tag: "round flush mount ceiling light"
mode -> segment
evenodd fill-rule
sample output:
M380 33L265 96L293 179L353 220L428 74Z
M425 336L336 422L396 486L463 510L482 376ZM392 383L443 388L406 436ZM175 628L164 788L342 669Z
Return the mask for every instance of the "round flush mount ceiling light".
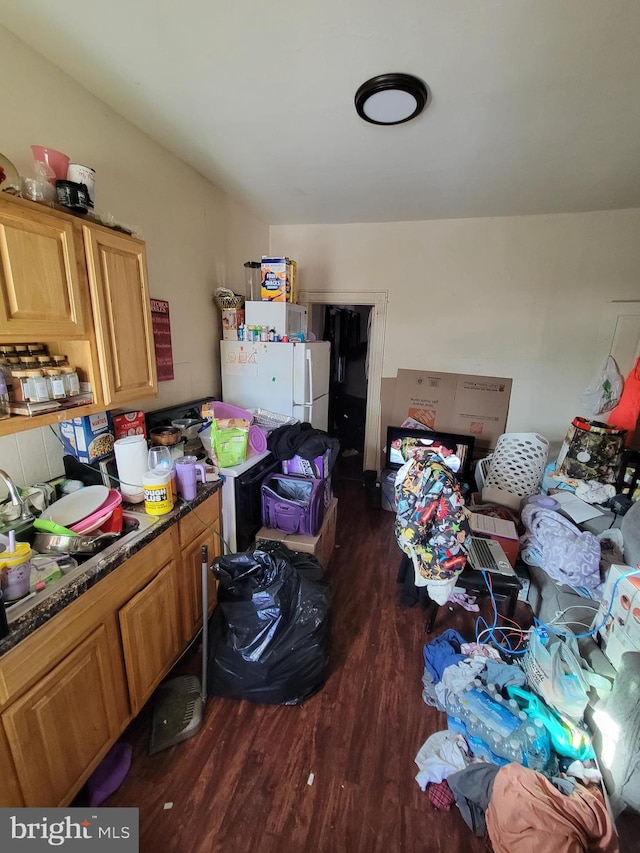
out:
M358 115L366 121L381 125L393 125L407 122L420 114L426 105L428 98L428 90L423 81L414 76L401 73L390 73L373 77L360 86L355 95L355 105Z

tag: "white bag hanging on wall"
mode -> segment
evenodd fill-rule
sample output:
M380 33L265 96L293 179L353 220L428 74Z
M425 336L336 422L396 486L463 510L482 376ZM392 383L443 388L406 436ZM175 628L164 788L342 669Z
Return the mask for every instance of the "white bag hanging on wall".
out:
M594 416L611 411L616 407L621 397L624 384L623 378L619 372L614 358L609 355L598 376L587 388L581 396L581 405L587 414Z

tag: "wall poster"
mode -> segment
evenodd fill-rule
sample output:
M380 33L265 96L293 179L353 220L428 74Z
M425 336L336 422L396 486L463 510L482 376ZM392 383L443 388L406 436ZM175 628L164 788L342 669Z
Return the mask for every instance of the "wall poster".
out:
M155 350L158 381L174 380L174 369L172 351L171 334L169 310L169 302L165 300L151 299L151 305L152 325Z

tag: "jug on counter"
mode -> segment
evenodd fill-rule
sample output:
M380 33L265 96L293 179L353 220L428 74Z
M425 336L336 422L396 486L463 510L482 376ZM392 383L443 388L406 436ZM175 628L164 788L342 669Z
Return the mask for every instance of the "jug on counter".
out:
M6 550L0 554L0 580L4 601L9 602L17 600L28 594L30 590L31 562L32 551L29 543L14 543L12 550Z

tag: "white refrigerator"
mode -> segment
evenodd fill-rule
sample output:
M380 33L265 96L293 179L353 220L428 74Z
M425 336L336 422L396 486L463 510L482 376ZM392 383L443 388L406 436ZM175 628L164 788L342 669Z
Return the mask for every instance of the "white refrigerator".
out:
M330 342L292 343L272 343L221 341L222 401L246 408L261 408L309 422L316 429L328 430L328 403L330 368Z

